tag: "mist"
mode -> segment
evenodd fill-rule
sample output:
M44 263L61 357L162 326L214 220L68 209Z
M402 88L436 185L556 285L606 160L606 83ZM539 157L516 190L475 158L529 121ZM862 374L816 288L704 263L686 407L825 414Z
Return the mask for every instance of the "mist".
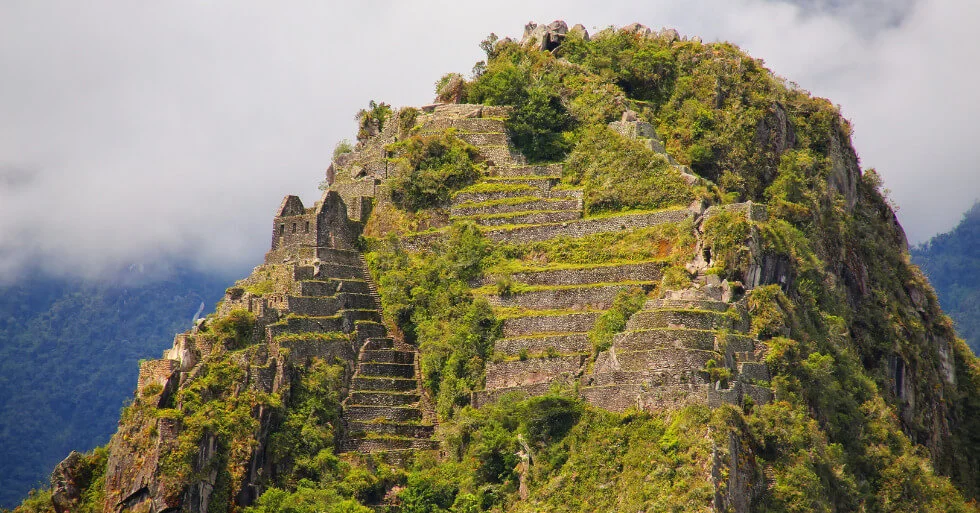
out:
M161 260L181 261L204 270L247 269L259 263L270 238L272 214L285 194L298 194L311 205L335 144L355 133L354 113L373 99L401 106L431 103L435 80L448 71L467 73L484 56L477 44L491 32L519 38L525 22L561 19L595 29L637 21L653 27L675 27L684 35L734 42L785 78L840 105L855 127L854 142L864 167L878 168L911 241L918 242L952 227L980 194L980 147L974 141L980 104L971 90L980 73L974 65L980 52L971 32L980 20L980 5L949 0L780 1L710 0L695 2L496 2L492 5L455 2L353 2L339 7L320 2L269 3L249 1L59 2L31 0L0 3L0 281L14 280L32 265L55 275L97 277L122 266Z

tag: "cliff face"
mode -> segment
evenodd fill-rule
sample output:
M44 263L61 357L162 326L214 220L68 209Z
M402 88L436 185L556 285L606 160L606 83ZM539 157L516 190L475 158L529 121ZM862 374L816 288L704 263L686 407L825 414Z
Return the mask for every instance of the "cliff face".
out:
M437 94L457 102L393 111L382 103L362 112L358 145L330 163L324 197L312 209L287 196L274 218L272 244L264 264L228 291L217 312L175 342L163 359L142 363L138 390L100 467L95 455L67 460L56 472L52 502L60 512L83 506L104 511L363 510L367 506L395 511L582 511L599 509L721 511L967 510L963 497L977 494L980 379L976 360L952 331L928 284L908 259L905 236L879 191L875 173L860 171L845 122L829 103L785 86L758 63L727 44L708 45L637 25L594 35L558 23L527 27L524 42L487 40L488 61L473 80L447 76ZM82 479L80 468L99 467L101 478Z

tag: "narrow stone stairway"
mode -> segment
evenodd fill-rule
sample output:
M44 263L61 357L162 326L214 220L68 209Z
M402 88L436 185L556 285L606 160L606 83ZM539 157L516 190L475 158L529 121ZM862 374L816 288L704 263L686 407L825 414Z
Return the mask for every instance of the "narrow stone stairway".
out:
M423 419L423 413L420 407L421 395L416 347L396 341L388 335L384 324L371 325L370 332L360 339L356 368L351 380L349 393L343 404L343 414L346 434L340 448L341 452L350 452L362 454L379 454L389 462L404 462L414 450L437 450L440 444L432 438L434 426ZM363 254L358 255L369 296L380 317L381 301L376 286L371 278Z

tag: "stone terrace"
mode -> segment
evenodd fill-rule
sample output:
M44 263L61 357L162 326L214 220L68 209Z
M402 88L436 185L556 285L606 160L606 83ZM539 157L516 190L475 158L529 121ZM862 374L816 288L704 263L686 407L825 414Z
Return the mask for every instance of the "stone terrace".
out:
M692 288L679 291L667 291L662 298L647 301L643 308L629 319L625 331L617 335L611 348L599 354L592 373L583 380L582 393L586 400L606 409L621 411L631 407L658 409L694 402L716 405L725 402L740 405L746 396L758 403L768 402L771 395L767 387L769 376L766 366L760 361L764 349L749 335L749 319L742 302L729 303L728 283L720 284L715 276L708 276ZM729 379L712 379L709 372L712 367L729 370Z

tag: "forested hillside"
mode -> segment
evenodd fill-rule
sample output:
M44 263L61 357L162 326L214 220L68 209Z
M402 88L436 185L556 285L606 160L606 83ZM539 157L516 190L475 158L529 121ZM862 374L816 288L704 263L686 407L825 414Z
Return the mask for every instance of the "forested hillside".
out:
M975 354L980 354L980 203L976 203L963 217L959 224L950 232L938 235L922 245L912 248L911 252L913 260L927 275L935 288L944 311L953 319L959 335L965 339Z
M131 398L136 379L135 367L139 359L155 357L171 342L174 334L187 328L202 302L209 311L229 283L229 279L186 270L174 270L151 279L130 271L101 283L89 283L78 280L50 278L40 274L27 275L14 284L0 287L0 506L13 507L31 487L46 484L52 467L73 449L88 450L106 442L116 427L121 406Z

